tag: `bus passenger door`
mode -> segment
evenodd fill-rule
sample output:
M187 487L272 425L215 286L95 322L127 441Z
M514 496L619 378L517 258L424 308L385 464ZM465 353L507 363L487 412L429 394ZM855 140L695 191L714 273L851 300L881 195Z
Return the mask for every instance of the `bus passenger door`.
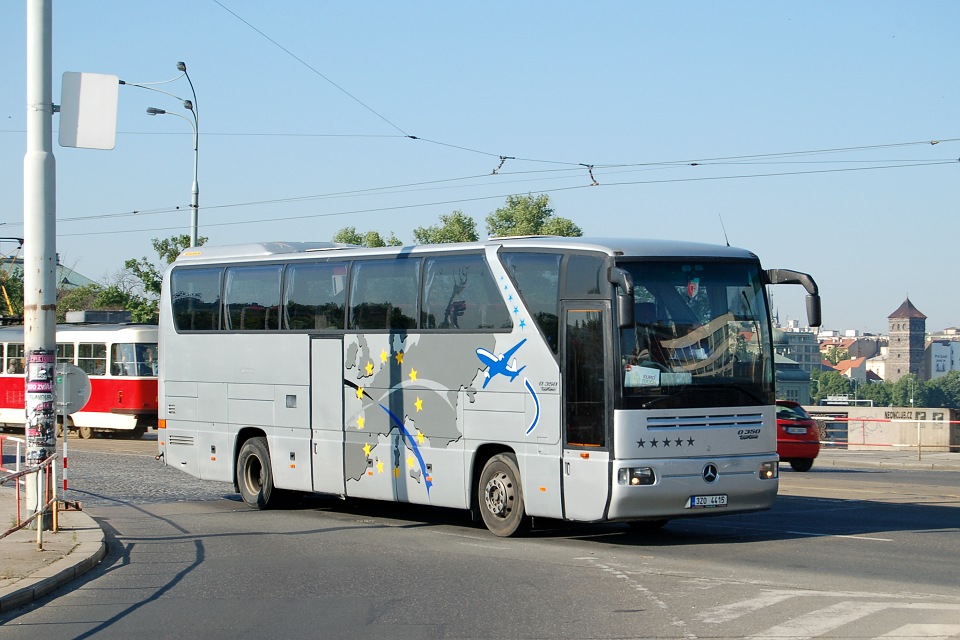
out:
M344 495L343 426L343 349L341 336L326 338L315 338L311 340L311 378L310 382L311 398L312 460L314 491L339 495Z
M564 518L591 522L601 519L606 511L610 482L610 458L607 437L608 406L611 401L607 388L605 356L610 352L611 339L606 328L610 318L609 305L595 302L566 302L562 304L561 335L561 349L563 389L563 427L564 441L562 465Z

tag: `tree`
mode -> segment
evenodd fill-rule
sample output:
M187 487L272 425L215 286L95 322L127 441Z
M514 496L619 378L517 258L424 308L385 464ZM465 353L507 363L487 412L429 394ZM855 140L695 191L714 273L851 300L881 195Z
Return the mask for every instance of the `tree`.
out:
M139 281L145 294L160 295L163 275L167 265L171 264L183 250L190 246L190 235L183 234L164 239L152 239L152 245L163 263L159 268L146 257L139 259L129 259L124 262L125 269ZM199 237L198 246L205 244L207 237Z
M960 408L960 371L955 370L951 370L944 375L924 384L930 395L929 399L932 406L951 408Z
M476 223L471 217L467 216L460 210L455 210L451 214L439 216L442 224L428 227L419 227L413 230L414 241L419 244L435 244L459 242L471 242L479 240L476 228Z
M392 231L389 237L385 241L378 231L368 231L362 234L357 231L353 226L340 229L333 237L332 242L338 243L351 244L369 247L402 246L403 242L396 238Z
M166 269L190 244L190 235L183 234L163 239L152 239L151 243L161 261L161 265L157 266L146 257L126 260L124 264L125 268L112 284L107 286L105 295L114 300L124 300L124 307L132 312L133 320L139 322L156 322L158 315L158 308L163 276ZM198 237L198 246L205 244L208 237Z
M8 272L5 268L0 274L2 281L5 298L0 302L1 316L5 318L22 318L23 314L23 302L24 298L23 285L23 273L21 267L12 267Z
M868 400L872 400L874 406L888 406L892 403L891 396L891 384L884 382L869 382L859 386L858 391L859 397Z
M556 217L553 210L549 205L549 196L545 194L536 195L529 194L525 196L508 196L504 207L499 208L486 218L487 231L492 236L545 235L557 235L571 237L582 237L582 230L568 219Z

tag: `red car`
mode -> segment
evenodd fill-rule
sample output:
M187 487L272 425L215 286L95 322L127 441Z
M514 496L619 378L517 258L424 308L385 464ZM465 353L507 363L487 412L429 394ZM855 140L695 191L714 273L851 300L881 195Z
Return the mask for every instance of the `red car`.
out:
M795 471L805 472L810 470L819 452L820 446L819 426L798 403L786 400L777 400L777 448L781 461L788 462Z

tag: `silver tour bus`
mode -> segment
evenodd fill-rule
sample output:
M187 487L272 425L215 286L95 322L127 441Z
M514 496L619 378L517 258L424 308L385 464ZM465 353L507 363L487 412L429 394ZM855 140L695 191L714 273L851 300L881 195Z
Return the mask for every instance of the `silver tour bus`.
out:
M587 522L624 521L642 528L660 527L670 519L754 511L771 507L778 489L773 355L767 284L803 284L810 324L819 325L820 302L816 285L808 275L788 270L764 270L753 252L725 246L651 240L521 237L473 243L377 248L321 243L268 243L188 249L165 273L160 309L159 453L163 462L200 478L232 482L250 507L270 508L287 492L311 492L467 509L498 536L521 533L535 517Z

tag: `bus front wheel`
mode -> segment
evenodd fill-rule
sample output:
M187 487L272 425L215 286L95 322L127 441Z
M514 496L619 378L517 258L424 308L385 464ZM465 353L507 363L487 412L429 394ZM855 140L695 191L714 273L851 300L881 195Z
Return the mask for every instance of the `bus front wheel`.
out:
M522 533L527 529L529 522L525 515L525 510L518 465L515 456L511 454L498 454L489 459L483 468L478 485L478 502L482 518L487 528L497 536L508 537Z
M247 440L242 446L237 463L237 484L243 501L249 506L256 509L266 509L270 507L275 491L267 441L265 437L255 437Z
M89 427L77 427L77 433L81 439L91 439L93 436L93 429Z

